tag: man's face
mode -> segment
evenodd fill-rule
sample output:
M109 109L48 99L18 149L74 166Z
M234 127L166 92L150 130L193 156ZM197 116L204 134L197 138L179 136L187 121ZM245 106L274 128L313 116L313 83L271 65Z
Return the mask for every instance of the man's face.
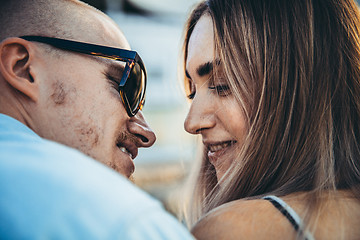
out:
M134 117L130 118L127 114L120 97L116 80L118 81L121 76L123 63L117 61L71 52L65 52L60 57L49 54L40 61L40 66L43 70L38 78L40 82L40 98L37 106L36 127L35 131L41 136L64 144L76 148L97 160L109 166L125 176L130 177L134 170L133 158L137 155L138 147L149 147L155 142L155 136L140 112ZM85 39L73 39L98 44L128 49L129 45L120 31L109 23L103 16L98 15L99 25L93 36L89 36ZM45 51L39 51L45 54Z

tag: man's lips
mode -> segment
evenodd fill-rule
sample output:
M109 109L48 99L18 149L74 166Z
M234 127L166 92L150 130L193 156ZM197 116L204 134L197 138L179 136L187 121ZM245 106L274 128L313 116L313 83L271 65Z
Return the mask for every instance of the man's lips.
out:
M132 158L132 154L124 147L118 147L121 151L127 154Z
M130 158L135 159L138 153L138 149L136 145L134 143L130 142L119 142L121 143L117 143L116 145L121 151L130 156Z

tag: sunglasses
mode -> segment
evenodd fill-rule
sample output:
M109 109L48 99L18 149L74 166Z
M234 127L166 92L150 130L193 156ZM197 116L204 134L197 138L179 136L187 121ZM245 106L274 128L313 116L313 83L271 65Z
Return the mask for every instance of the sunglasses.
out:
M105 58L120 61L126 63L122 75L119 79L121 79L119 86L119 92L123 103L129 116L132 117L136 115L138 111L143 108L145 101L145 93L147 80L146 71L144 64L137 52L128 50L104 46L68 40L56 38L39 36L21 36L20 38L30 41L33 41L48 44L57 48Z

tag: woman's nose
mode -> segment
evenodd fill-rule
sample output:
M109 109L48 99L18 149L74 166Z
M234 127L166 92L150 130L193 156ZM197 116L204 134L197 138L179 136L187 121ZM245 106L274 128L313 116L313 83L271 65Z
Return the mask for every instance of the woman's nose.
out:
M215 126L215 117L213 113L213 108L211 105L211 100L209 99L203 99L195 97L192 102L188 113L184 123L184 127L186 131L192 134L199 134L203 131L207 129L210 129Z
M132 117L128 123L128 128L129 132L133 134L137 139L136 143L138 148L139 147L148 147L152 146L155 142L156 140L156 136L147 123L141 111L140 111L133 117Z

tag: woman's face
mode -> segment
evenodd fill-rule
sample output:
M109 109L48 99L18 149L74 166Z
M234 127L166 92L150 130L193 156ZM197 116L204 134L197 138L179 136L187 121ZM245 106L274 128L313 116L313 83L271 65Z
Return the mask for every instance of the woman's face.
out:
M227 82L220 76L225 76L220 72L216 74L216 80L213 76L212 66L224 64L219 62L214 54L214 35L212 21L210 16L204 15L198 21L190 37L187 51L188 55L186 61L186 74L190 83L190 92L191 106L184 124L186 131L192 134L200 134L210 162L216 168L217 179L220 180L230 166L233 160L237 157L239 150L243 143L245 135L248 129L242 109L231 90Z

